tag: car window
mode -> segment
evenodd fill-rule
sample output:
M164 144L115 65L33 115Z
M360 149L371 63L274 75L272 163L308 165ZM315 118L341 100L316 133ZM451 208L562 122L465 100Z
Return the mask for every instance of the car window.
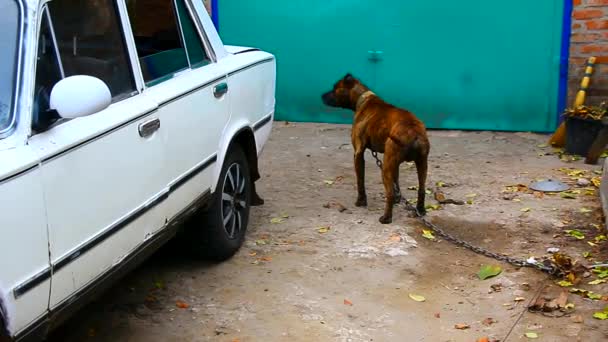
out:
M210 63L210 59L205 51L200 37L193 20L185 5L184 0L177 0L176 2L178 10L179 18L182 29L183 36L186 46L186 48L191 66L193 68L199 67Z
M4 37L0 41L0 59L2 62L0 65L0 133L8 129L11 122L11 113L14 100L15 76L17 68L18 35L19 21L19 7L16 1L4 1L0 6L0 28Z
M107 84L115 101L133 95L136 89L116 4L114 0L55 0L49 3L50 16L52 21L62 64L65 72L65 76L78 75L87 75L97 77Z
M48 14L48 9L45 7L43 11L38 44L38 48L36 64L36 72L32 121L32 128L36 131L41 131L59 118L56 112L49 110L49 97L53 85L63 78L62 67L57 56L57 50L51 28L51 24Z
M127 6L130 20L144 79L149 87L171 78L176 73L189 67L188 59L179 28L174 2L170 0L143 1L127 0Z

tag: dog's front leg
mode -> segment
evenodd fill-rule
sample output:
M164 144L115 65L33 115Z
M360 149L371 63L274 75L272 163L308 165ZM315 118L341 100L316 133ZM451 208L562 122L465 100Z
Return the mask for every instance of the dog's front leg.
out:
M354 155L354 163L357 182L357 190L358 194L356 203L354 204L359 207L367 206L367 199L364 181L365 176L364 153L365 149L361 149L356 151Z

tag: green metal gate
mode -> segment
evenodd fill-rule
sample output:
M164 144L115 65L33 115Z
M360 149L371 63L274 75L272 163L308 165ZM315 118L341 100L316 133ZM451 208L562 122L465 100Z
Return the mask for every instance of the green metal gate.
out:
M353 115L346 111L328 108L321 103L320 94L329 89L338 78L350 71L387 101L415 112L430 128L535 131L551 131L556 124L563 6L562 0L461 1L445 0L386 0L382 1L342 0L239 1L223 0L219 2L219 30L226 44L253 46L272 52L277 56L277 120L350 123Z

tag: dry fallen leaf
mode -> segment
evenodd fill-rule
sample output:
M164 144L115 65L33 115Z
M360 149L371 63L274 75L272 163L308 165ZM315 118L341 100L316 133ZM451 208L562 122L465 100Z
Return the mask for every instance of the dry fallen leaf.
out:
M431 240L435 240L435 237L432 231L430 230L423 230L423 232L422 236L427 239Z
M530 212L531 210L531 208L527 207L520 209L521 212Z
M477 275L478 275L480 280L485 280L492 277L499 275L502 271L502 267L495 265L483 265Z
M266 257L262 257L257 260L262 261L268 262L272 261L272 257L268 256L264 256Z
M497 321L492 318L487 318L482 321L482 324L486 326L490 326L495 323L497 323Z
M331 228L328 226L322 226L324 227L320 227L317 229L319 233L324 234L329 232Z
M284 219L279 217L275 217L270 220L270 223L274 224L278 224L283 222L284 220Z
M186 303L182 301L177 300L176 305L178 308L185 309L189 308L189 305Z
M527 332L525 333L525 337L526 337L530 339L537 339L539 337L537 333L533 332Z
M353 306L353 304L350 300L346 299L344 299L343 303L345 304L343 305Z
M402 239L400 235L394 234L395 235L391 235L389 239L392 242L401 242Z
M459 323L454 325L455 329L463 330L471 328L469 327L471 326L465 323Z
M436 318L440 318L440 316L441 318L440 313L435 313L434 316Z
M409 296L412 300L419 302L423 302L427 299L424 296L413 294L410 293Z
M483 337L476 340L478 341L475 342L489 342L489 338L487 337Z
M525 301L525 298L523 297L517 297L513 300L516 302L520 302Z

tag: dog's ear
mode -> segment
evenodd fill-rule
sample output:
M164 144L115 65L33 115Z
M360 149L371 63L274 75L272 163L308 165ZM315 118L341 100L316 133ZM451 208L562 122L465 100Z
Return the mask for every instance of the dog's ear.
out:
M349 82L353 82L355 80L351 73L347 73L344 78L344 81Z

